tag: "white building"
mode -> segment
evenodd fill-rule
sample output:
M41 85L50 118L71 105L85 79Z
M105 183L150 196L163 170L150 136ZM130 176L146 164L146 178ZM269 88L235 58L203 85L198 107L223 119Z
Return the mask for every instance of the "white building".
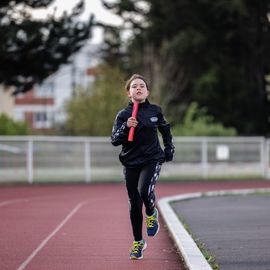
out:
M85 89L90 86L94 80L94 76L90 75L88 71L90 67L96 66L98 64L97 45L93 45L88 41L85 46L74 56L70 64L63 65L57 72L50 76L40 85L36 85L34 89L28 93L18 95L15 101L15 107L14 105L13 115L16 120L24 120L30 123L33 130L43 129L44 130L52 128L53 124L63 122L66 118L64 107L66 101L72 97L74 89L81 87Z
M72 96L74 88L79 87L86 88L93 82L94 78L90 76L88 76L87 72L88 68L98 65L97 45L92 45L91 43L87 43L78 53L74 55L72 60L70 64L63 65L58 71L47 79L53 81L55 91L56 105L57 107L61 107L64 101L68 99ZM44 84L47 82L45 80Z

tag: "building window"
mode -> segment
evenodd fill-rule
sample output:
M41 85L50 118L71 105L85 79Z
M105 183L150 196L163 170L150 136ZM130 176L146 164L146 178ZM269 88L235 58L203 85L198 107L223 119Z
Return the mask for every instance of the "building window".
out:
M34 122L33 124L34 128L38 129L43 128L50 128L52 127L53 119L53 113L45 112L38 112L34 113Z

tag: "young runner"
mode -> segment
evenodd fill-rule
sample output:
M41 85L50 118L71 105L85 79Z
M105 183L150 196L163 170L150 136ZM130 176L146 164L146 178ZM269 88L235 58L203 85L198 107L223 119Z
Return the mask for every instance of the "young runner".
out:
M128 106L117 114L112 131L111 141L114 146L122 145L122 149L119 158L124 167L124 176L129 199L130 209L130 217L134 239L130 254L131 259L143 259L143 251L147 245L142 236L143 213L142 212L143 205L145 206L146 218L147 235L151 237L155 236L159 232L158 211L155 204L155 185L159 175L162 162L173 160L174 147L170 130L170 126L166 121L159 106L150 103L147 98L149 94L149 89L146 81L142 75L134 74L126 83L126 90L130 100ZM140 104L136 118L132 117L133 104L136 102ZM135 128L134 140L132 142L128 141L128 134L131 127ZM161 133L164 146L164 151L160 146L157 129Z

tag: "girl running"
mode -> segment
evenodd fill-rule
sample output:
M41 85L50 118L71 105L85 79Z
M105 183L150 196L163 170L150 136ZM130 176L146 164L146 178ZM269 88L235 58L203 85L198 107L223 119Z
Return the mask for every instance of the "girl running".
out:
M149 89L146 81L144 77L138 74L134 74L126 83L126 90L130 100L128 106L117 114L112 131L111 141L114 146L122 145L122 150L119 156L120 161L124 167L124 176L129 199L130 209L130 217L134 239L130 254L130 259L143 259L143 252L147 245L142 236L143 214L142 210L145 205L147 235L153 237L159 232L158 209L156 208L155 185L159 175L162 162L173 160L174 147L170 130L170 126L166 121L159 106L150 103L147 98L149 94ZM139 110L136 118L132 117L132 109L135 102L139 103ZM135 128L134 140L132 142L128 141L128 134L131 127ZM164 151L160 146L157 129L161 133L164 146Z

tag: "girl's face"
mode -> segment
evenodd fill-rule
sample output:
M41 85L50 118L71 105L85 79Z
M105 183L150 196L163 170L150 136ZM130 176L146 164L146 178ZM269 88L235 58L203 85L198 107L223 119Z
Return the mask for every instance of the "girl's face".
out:
M133 102L137 102L141 103L145 102L145 101L149 94L149 92L146 85L144 81L140 79L135 79L131 82L128 93L129 99L130 97Z

